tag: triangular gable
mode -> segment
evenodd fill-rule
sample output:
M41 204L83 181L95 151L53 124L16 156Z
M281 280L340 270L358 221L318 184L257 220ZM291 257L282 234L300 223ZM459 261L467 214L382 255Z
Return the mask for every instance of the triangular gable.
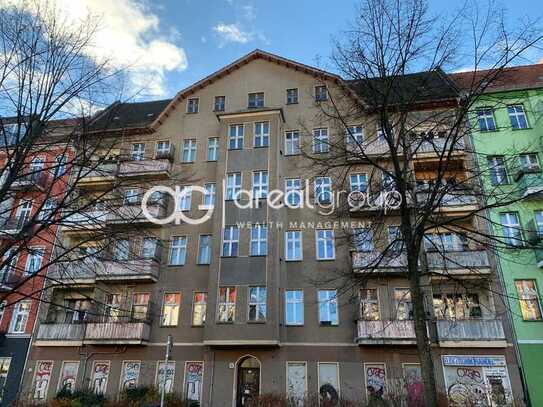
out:
M336 83L345 89L355 98L359 101L361 101L359 97L344 82L341 77L335 74L313 67L285 58L258 49L255 50L188 87L180 91L171 101L150 126L154 128L162 123L182 100L199 90L247 64L256 59L261 59L281 65L297 71L301 71L318 78L330 80Z

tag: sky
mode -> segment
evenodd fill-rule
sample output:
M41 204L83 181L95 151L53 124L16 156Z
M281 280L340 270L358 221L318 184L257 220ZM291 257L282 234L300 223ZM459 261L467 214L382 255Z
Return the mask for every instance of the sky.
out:
M355 0L166 0L55 0L60 10L73 18L82 18L89 13L100 18L101 22L93 51L96 55L110 58L116 65L130 65L130 90L139 99L158 99L171 97L180 90L253 50L259 48L307 64L333 70L329 57L332 51L332 36L339 36L353 18ZM507 15L512 20L529 16L543 15L541 0L515 0ZM430 0L431 11L438 14L452 12L457 1ZM543 51L536 51L533 62L543 58Z

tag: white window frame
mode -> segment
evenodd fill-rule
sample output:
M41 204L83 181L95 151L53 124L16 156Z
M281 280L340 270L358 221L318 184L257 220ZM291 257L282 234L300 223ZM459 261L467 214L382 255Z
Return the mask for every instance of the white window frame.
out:
M260 148L269 147L270 129L270 121L265 121L261 122L254 122L254 128L253 147Z
M299 178L285 178L285 204L290 208L299 208L301 205L303 197L301 179Z
M254 225L251 229L250 234L251 232L250 249L250 256L266 256L268 249L268 229L266 225Z
M204 291L194 291L193 294L192 302L191 325L194 326L203 326L205 325L207 309L207 301L208 293ZM204 308L201 311L202 319L201 323L195 323L195 317L197 308ZM204 294L204 301L196 302L196 296L199 294Z
M527 153L523 154L520 154L519 157L520 166L522 170L527 171L539 171L540 167L538 155L537 153Z
M199 112L199 99L198 97L194 97L192 98L188 98L187 101L187 111L185 111L189 114L194 114Z
M265 107L265 93L263 92L251 92L249 93L248 94L248 103L247 105L249 109L256 109ZM252 105L251 101L251 97L254 96L254 102Z
M300 130L290 130L285 132L285 156L298 155L301 153L300 142Z
M352 146L358 147L362 146L362 145L364 141L364 129L362 125L355 125L353 126L348 126L346 130L346 144L349 145L354 145Z
M511 124L512 129L517 130L530 128L530 127L524 106L523 104L513 104L507 106L507 111ZM520 118L524 118L525 127L521 127L521 122ZM514 120L517 124L517 127L513 124ZM514 111L510 111L511 108Z
M230 225L224 227L222 239L222 257L237 257L239 254L239 242L240 232L237 226Z
M192 186L182 186L180 189L178 202L178 206L177 210L182 211L189 211L191 210L192 202ZM180 195L183 194L184 192L184 195Z
M304 326L304 316L305 312L304 299L304 293L303 289L286 289L285 292L285 326ZM288 316L288 304L293 304L294 315L295 319L294 321L289 321ZM295 298L295 295L290 301L288 293L301 293L301 298ZM299 304L301 304L301 315L298 315L297 309Z
M244 124L230 124L228 131L228 150L240 150L244 148Z
M208 137L207 152L207 161L217 161L218 159L219 138L217 137L210 137L209 139Z
M497 129L493 109L489 107L482 107L477 110L477 120L479 131L484 132L496 131ZM481 121L483 121L485 129L481 127ZM490 122L492 126L489 126Z
M131 159L134 161L141 161L145 159L145 147L146 147L145 143L133 143L132 146L131 155Z
M22 300L14 306L9 328L9 333L16 334L25 334L32 306L32 300ZM20 321L24 321L20 330L15 330L18 324L18 318L21 317ZM20 310L24 306L28 306L28 308L24 310Z
M227 173L226 182L225 200L232 200L236 199L237 195L240 191L242 186L242 172L234 172L232 173Z
M27 255L25 267L25 274L34 274L40 270L45 253L45 248L41 247L30 247ZM36 264L37 261L37 266Z
M183 139L182 161L184 163L191 163L195 162L196 158L197 147L197 143L196 139L185 139L184 141Z
M248 307L247 320L251 322L265 322L267 319L267 286L250 286L248 290ZM251 306L256 307L256 319L251 319L250 314L251 316ZM264 317L262 318L259 317L259 310L262 305L264 305ZM256 289L256 301L252 301L251 291ZM260 296L260 292L263 290L264 292L264 298L263 302L259 300Z
M199 234L198 247L198 264L201 265L207 265L211 264L212 254L212 235L210 234L201 234L200 236ZM207 236L209 243L210 244L206 246L202 246L202 238L203 238ZM205 255L206 257L204 258L201 257ZM204 248L205 252L201 250L203 250Z
M223 112L225 111L226 103L226 97L224 96L218 95L220 96L214 96L214 100L213 111L216 112ZM216 103L220 100L222 100L222 106L220 103ZM217 108L218 106L223 108Z
M329 135L328 128L324 127L325 128L317 128L313 129L313 140L312 149L314 154L328 153L330 149L329 140Z
M491 183L494 185L501 185L509 183L509 177L507 167L504 161L504 157L499 155L493 156L487 158L487 163L489 167Z
M186 264L187 251L188 241L188 236L184 235L178 236L172 236L170 241L169 260L169 265L176 266L182 266ZM176 262L173 261L176 260Z
M318 312L319 324L323 325L332 326L339 326L339 310L337 298L337 290L333 289L321 289L317 291L318 307ZM334 321L332 318L332 308L335 307L335 312L336 318ZM323 304L325 308L325 315L322 315L321 308ZM321 294L324 294L324 298L321 298Z
M252 193L253 199L266 199L268 194L269 175L267 170L260 170L258 171L253 171L252 176Z
M215 205L216 189L216 184L214 183L205 183L204 186L205 192L203 196L203 200L202 203L204 207L209 208L214 207Z
M520 219L518 212L501 212L500 215L500 222L502 223L504 238L507 245L514 246L520 246L523 244L522 239L522 235Z
M328 90L326 85L320 84L314 86L314 100L317 102L327 101L328 99ZM322 92L322 89L324 89L324 92Z
M299 102L299 92L298 88L288 88L290 89L286 89L286 104L289 105L294 104L298 104ZM292 94L288 93L291 92Z
M181 312L181 300L182 300L180 292L163 292L161 315L160 327L173 327L178 325ZM168 302L167 304L166 297L168 295L174 295L175 299L179 298L179 302ZM170 309L170 318L166 319L166 308ZM175 312L176 316L174 318Z
M334 229L319 229L315 231L316 247L316 256L317 260L335 260L335 244ZM328 247L327 243L330 239L332 243L332 252L328 253ZM323 249L324 256L322 258L319 253L319 246L322 245ZM324 233L324 236L320 236L321 233Z
M301 230L289 230L285 232L285 261L299 261L303 260L303 234ZM292 247L292 252L295 256L293 257L289 257L289 247ZM296 256L297 252L296 252L297 242L299 242L299 256Z
M155 153L155 157L166 156L170 153L171 149L171 145L170 140L160 140L156 142Z
M217 321L220 323L231 323L235 322L236 314L236 307L237 297L238 291L236 286L223 286L219 287L218 294L219 297L217 303ZM221 317L221 306L224 307L225 312L224 315L228 316L229 310L233 309L232 320L225 319ZM230 302L229 298L232 291L232 288L235 293L235 297L234 302ZM221 296L221 289L225 289L225 301L222 301Z
M314 203L329 203L333 200L332 189L332 181L331 177L325 176L320 177L315 177L314 184Z
M367 174L365 173L353 173L349 175L350 187L350 191L366 192L368 187ZM359 188L364 185L364 189Z

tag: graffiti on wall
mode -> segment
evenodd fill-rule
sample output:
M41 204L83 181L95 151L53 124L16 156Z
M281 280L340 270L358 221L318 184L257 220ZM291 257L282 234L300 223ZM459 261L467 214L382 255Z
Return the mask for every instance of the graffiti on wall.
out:
M42 400L46 398L49 384L51 377L53 366L53 361L38 361L36 365L36 369L34 379L34 387L33 398L36 400Z
M121 391L137 387L141 368L141 362L133 361L124 361L123 364L121 379Z
M169 393L173 391L173 384L175 369L175 362L168 362L167 367L164 362L159 362L157 368L156 384L159 389L161 389L164 383L165 392ZM163 381L165 376L165 382Z
M107 388L108 376L109 378L110 365L109 361L96 361L93 366L92 387L93 392L97 394L105 394Z
M201 397L203 378L203 362L186 362L185 367L185 396L187 400L201 401Z
M366 387L368 398L382 398L385 392L386 380L386 372L384 364L366 364L365 367Z
M67 361L63 363L60 381L59 384L59 390L65 390L63 391L73 392L75 389L77 374L79 367L79 362L69 362Z

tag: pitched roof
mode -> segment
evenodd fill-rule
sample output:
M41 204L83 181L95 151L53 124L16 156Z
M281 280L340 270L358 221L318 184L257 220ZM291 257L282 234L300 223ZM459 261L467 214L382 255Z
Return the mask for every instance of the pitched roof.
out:
M307 73L316 77L329 79L342 84L342 78L335 74L307 65L258 49L255 50L197 82L178 92L153 124L153 126L160 124L176 106L179 103L185 98L200 89L227 75L234 70L238 69L256 59L262 59L297 70Z
M531 65L518 66L506 68L500 72L497 70L485 70L456 73L450 75L460 89L468 90L478 85L487 78L491 80L484 93L532 89L539 88L543 88L543 64L535 64Z
M375 78L352 80L346 81L360 96L370 106L374 106L382 104L399 105L409 105L415 103L424 103L455 99L458 95L458 90L453 82L448 79L446 74L440 68L434 70L383 78Z
M123 129L127 129L144 128L153 123L166 106L170 103L171 99L132 103L126 103L116 102L111 105L101 112L89 123L89 131L113 131Z

